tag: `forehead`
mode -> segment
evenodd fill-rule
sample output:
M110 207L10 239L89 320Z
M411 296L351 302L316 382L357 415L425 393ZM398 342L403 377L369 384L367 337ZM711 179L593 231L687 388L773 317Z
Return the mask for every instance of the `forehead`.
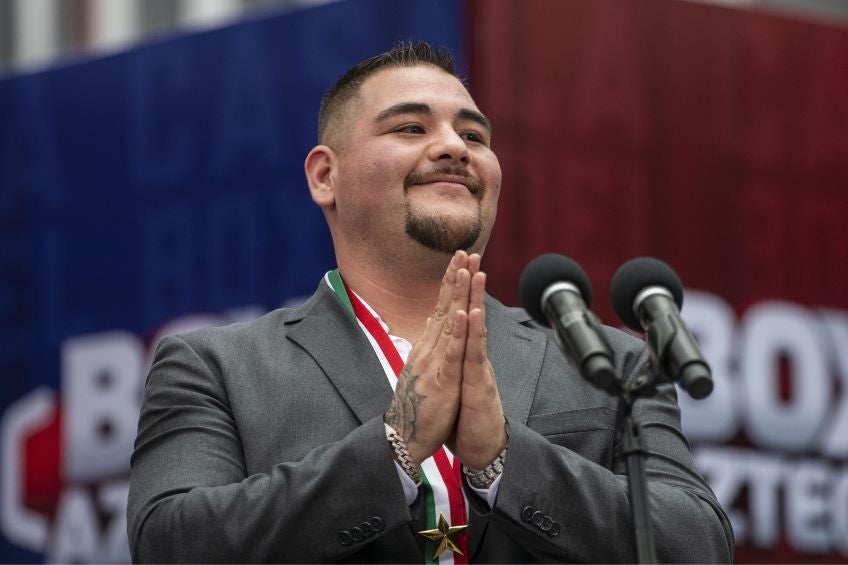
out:
M429 66L415 66L413 67L394 67L381 70L370 77L362 84L360 92L361 109L367 114L375 114L399 102L423 102L435 107L444 106L451 109L464 108L477 110L477 106L464 86L458 79L440 68Z

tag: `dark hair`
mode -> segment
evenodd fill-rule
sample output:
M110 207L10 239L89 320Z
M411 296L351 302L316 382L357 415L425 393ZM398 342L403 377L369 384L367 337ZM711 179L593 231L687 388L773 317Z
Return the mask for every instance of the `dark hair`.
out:
M452 56L446 48L435 48L425 41L416 42L399 42L389 51L369 58L348 69L325 94L320 105L318 128L318 142L323 143L331 120L345 104L355 96L366 79L378 71L387 68L426 65L437 67L458 78L458 76Z

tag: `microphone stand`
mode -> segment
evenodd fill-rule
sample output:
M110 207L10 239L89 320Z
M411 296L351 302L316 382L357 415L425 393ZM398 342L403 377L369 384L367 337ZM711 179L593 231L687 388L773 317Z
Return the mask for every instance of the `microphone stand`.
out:
M632 385L619 390L619 394L624 403L623 434L623 453L626 465L629 491L629 499L636 547L638 564L658 564L655 545L653 525L650 515L650 503L646 480L644 464L646 453L642 446L640 425L633 416L633 404L652 379L644 374L635 378Z
M668 332L649 332L648 342L651 353L651 364L647 371L626 382L620 379L610 364L611 379L597 378L597 371L592 371L591 358L582 360L578 364L584 377L597 387L620 397L624 405L622 452L626 463L630 504L638 563L643 564L658 564L655 545L653 524L650 515L649 493L647 488L645 472L645 462L646 454L641 443L641 428L633 414L633 405L638 398L643 395L649 396L657 392L653 386L654 377L661 372L656 368L663 366L656 362L655 351L666 351L669 341ZM596 330L597 335L603 336L599 321L587 311L587 320ZM655 349L656 342L663 342L663 349ZM607 343L603 341L607 350L611 351ZM577 358L569 352L571 359Z
M644 467L644 462L646 455L641 443L641 429L639 423L633 418L633 405L640 395L649 395L655 393L654 381L657 377L674 383L673 372L669 367L673 349L685 346L685 341L682 346L677 339L680 329L669 317L657 316L655 322L646 326L646 343L650 356L650 362L645 372L637 376L629 383L618 383L618 393L624 402L623 435L623 453L627 469L631 511L634 527L634 532L639 563L657 563L653 526L650 516L649 494L647 488ZM694 383L703 394L694 397L703 399L712 389L704 391L703 382L691 377L698 377L702 375L702 364L692 363L681 372L681 383L691 394L691 390L687 385ZM705 368L709 376L709 367Z

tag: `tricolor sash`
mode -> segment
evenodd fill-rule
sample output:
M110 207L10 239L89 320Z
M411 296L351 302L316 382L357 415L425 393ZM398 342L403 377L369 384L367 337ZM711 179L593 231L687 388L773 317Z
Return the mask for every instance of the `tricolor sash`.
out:
M437 529L439 512L449 517L451 526L458 526L467 524L466 504L461 484L461 463L443 446L433 456L422 462L420 466L427 525L428 529ZM404 361L387 332L369 309L354 292L349 289L342 279L337 268L327 274L327 279L334 292L345 307L358 321L370 335L388 362L395 377L399 378L404 365ZM425 546L425 563L456 564L467 564L468 542L467 530L456 534L455 540L463 554L447 551L438 556L434 556L438 544L428 539Z

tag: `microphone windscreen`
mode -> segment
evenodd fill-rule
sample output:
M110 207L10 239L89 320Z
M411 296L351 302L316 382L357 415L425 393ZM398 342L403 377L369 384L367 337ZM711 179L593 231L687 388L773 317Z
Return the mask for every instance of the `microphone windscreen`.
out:
M542 307L541 300L544 291L552 284L558 282L570 282L577 287L587 308L591 305L591 285L587 275L579 265L570 258L557 254L545 254L534 259L526 266L521 275L519 283L519 292L523 307L540 324L549 325Z
M610 292L614 310L625 324L635 330L643 331L638 318L634 310L634 302L639 293L647 287L658 286L665 288L671 293L679 310L682 306L683 298L683 286L676 272L667 264L657 259L649 257L639 257L624 263L615 273L611 282Z

